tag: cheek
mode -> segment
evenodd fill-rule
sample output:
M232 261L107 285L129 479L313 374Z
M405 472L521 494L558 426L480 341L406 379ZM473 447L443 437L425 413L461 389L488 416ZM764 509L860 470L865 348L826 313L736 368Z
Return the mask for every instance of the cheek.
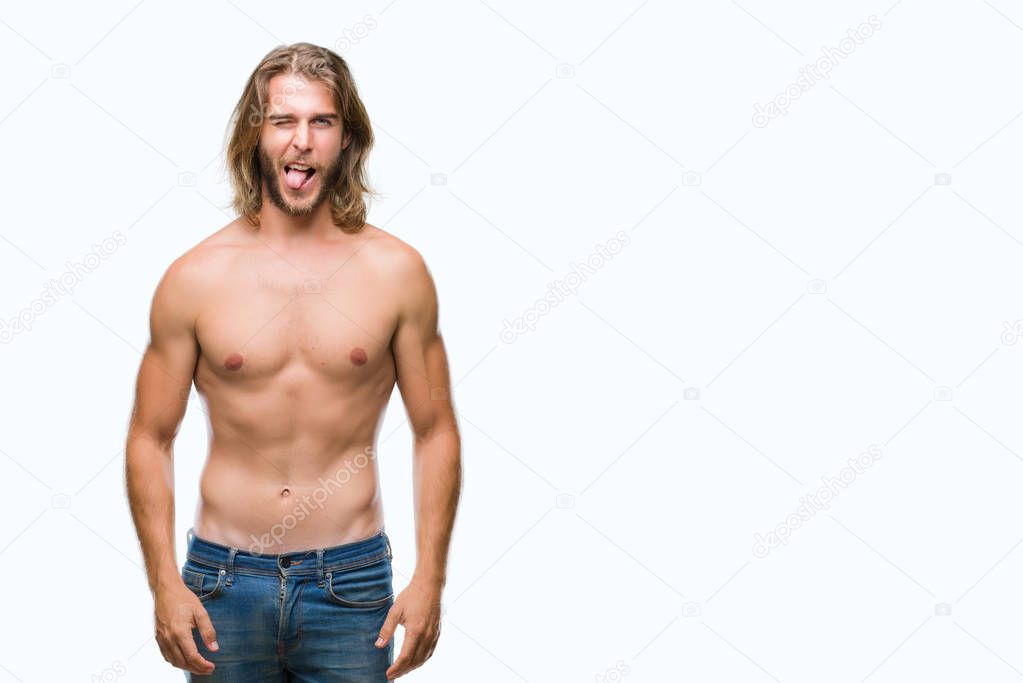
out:
M342 149L340 136L336 133L330 132L326 132L322 135L317 137L316 142L318 147L328 156L336 156Z
M288 140L282 137L278 130L272 128L262 132L260 139L259 148L262 153L275 161L280 158L282 154L282 150L286 151Z

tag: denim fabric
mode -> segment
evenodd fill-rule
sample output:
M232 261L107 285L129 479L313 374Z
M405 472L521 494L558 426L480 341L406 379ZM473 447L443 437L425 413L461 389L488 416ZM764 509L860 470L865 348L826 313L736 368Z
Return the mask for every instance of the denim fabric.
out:
M383 530L367 539L332 547L277 554L256 554L202 539L190 529L186 561L181 573L186 585L200 598L216 630L219 648L215 653L207 649L196 629L192 634L200 654L217 666L209 677L184 672L188 681L244 683L280 682L307 683L386 683L385 671L393 661L393 637L383 649L374 645L393 599L390 541Z

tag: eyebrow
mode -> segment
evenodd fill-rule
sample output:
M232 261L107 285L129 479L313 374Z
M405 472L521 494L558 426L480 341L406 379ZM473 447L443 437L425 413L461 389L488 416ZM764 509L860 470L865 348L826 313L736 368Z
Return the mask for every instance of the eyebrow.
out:
M316 113L311 116L312 119L322 118L334 120L339 120L339 115L334 113ZM294 115L290 114L277 114L268 116L268 119L273 120L294 118Z

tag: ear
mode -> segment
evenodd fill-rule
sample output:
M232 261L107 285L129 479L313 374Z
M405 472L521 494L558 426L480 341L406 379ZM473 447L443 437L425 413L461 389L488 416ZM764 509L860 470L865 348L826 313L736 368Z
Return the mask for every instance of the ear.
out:
M349 145L351 141L351 132L345 132L342 143L342 150L346 149Z

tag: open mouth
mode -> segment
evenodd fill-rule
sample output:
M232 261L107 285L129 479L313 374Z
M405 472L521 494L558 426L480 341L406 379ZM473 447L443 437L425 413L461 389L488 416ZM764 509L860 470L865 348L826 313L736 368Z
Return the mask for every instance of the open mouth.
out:
M299 164L293 165L285 165L283 171L285 184L293 191L300 191L306 188L312 181L312 179L316 172L314 168Z

